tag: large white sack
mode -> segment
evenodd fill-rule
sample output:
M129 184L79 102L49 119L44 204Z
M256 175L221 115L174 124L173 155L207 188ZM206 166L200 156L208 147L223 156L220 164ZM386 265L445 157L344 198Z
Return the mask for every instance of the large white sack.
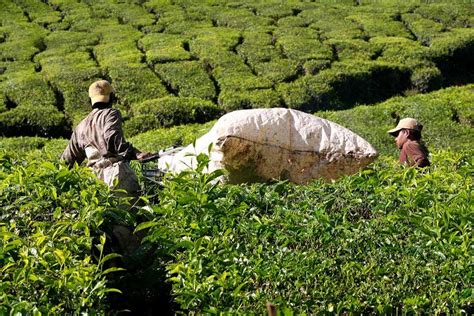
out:
M197 163L195 157L188 154L208 153L209 144L213 144L210 154L210 163L207 171L211 172L217 169L224 169L228 171L226 180L231 183L266 181L272 179L287 179L296 183L304 183L317 178L334 179L342 175L355 173L361 168L372 162L377 156L376 150L365 140L351 131L337 124L310 114L290 109L280 108L266 109L240 110L229 113L221 117L207 134L198 139L194 145L190 145L174 155L160 158L159 167L166 171L177 172L196 167Z

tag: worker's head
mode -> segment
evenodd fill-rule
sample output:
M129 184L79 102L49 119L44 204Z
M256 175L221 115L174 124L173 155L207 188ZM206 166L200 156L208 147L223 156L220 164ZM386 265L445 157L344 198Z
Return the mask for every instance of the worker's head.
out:
M91 84L89 88L89 96L91 99L92 108L97 103L107 103L111 100L111 96L114 91L110 83L106 80L100 80Z
M401 148L405 144L407 140L421 140L421 132L423 127L416 119L410 118L405 118L400 120L395 128L388 131L389 134L395 137L395 141L398 148Z

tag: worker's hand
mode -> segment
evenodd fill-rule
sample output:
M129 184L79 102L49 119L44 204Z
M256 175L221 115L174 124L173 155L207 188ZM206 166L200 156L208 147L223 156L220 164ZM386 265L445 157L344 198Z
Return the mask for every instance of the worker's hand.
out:
M140 159L140 161L145 159L153 155L152 153L147 152L143 152L138 154L136 155L138 156L136 156L139 161Z

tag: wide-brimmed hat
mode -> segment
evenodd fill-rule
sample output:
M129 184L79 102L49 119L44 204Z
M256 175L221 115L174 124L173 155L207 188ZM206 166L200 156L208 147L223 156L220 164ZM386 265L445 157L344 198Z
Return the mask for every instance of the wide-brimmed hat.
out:
M105 103L109 102L110 98L110 94L114 91L110 83L106 80L100 80L91 84L89 88L89 96L91 100L92 105L99 102L103 102Z
M387 132L393 136L397 136L398 132L403 129L409 129L421 132L421 131L423 127L416 119L412 118L402 118L398 123L396 127Z

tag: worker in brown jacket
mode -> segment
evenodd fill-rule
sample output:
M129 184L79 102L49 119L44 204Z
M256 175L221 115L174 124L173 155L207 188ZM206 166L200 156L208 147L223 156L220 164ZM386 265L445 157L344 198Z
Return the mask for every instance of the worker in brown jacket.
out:
M100 80L93 83L89 88L89 97L91 98L92 110L89 115L80 122L74 131L67 147L60 157L68 164L72 165L77 162L79 165L87 158L87 166L92 168L97 176L112 188L125 190L131 196L138 196L140 188L135 172L131 168L129 164L130 160L141 160L149 156L149 153L142 153L125 140L122 128L122 118L119 110L112 108L110 101L113 93L113 89L109 82L105 80Z
M140 188L136 174L130 166L129 160L141 160L148 157L150 153L142 153L125 140L122 128L122 119L120 111L111 107L111 97L113 93L113 88L107 80L100 80L93 83L89 88L89 96L91 100L92 110L88 116L81 121L75 129L67 147L60 157L70 166L76 163L80 164L87 159L87 166L93 169L94 173L111 188L125 190L128 196L138 198L140 192ZM139 239L132 233L133 229L122 225L113 225L112 234L117 241L123 254L132 254L139 246Z
M416 167L426 167L430 165L428 158L428 152L425 146L421 142L421 132L423 127L415 118L405 118L400 120L396 127L388 131L388 133L395 137L395 142L400 151L400 155L399 159L400 163Z

